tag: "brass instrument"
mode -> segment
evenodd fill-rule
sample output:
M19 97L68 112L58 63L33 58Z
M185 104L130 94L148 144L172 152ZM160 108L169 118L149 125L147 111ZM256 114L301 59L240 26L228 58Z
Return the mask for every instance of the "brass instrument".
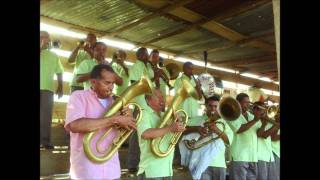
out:
M178 65L174 63L170 63L165 66L165 67L169 73L170 75L170 80L173 80L177 78L181 70L180 69Z
M185 116L184 120L182 120L185 126L187 125L188 117L187 113L182 109L176 111L177 108L186 98L191 97L197 99L199 98L197 93L195 89L190 82L184 79L183 78L181 88L178 90L170 106L164 114L161 120L161 122L158 128L162 128L175 122L179 119L174 116L179 112L182 112ZM165 157L171 153L179 139L182 133L183 132L176 132L178 133L174 133L173 137L171 139L169 146L166 151L160 150L160 146L163 141L164 136L162 137L156 138L151 140L151 149L154 154L159 157Z
M216 138L212 136L212 132L209 131L209 134L203 137L201 137L197 140L193 139L189 140L184 140L184 143L189 150L193 150L198 149L220 138L223 133L224 133L225 129L225 124L221 122L215 122L221 117L227 121L233 121L239 118L239 117L241 113L241 107L237 100L229 96L228 96L221 99L218 105L218 110L217 108L218 113L211 114L209 118L209 122L213 122L216 124L221 124L223 129L221 133L217 134ZM205 127L209 129L209 124L206 124Z
M201 136L198 140L194 139L189 140L185 140L183 141L186 147L190 150L195 150L200 148L220 138L223 133L224 133L225 129L225 124L221 122L215 122L221 117L215 113L209 117L209 122L204 124L205 129L206 127L207 133L205 136ZM221 124L223 129L221 133L217 134L217 136L213 137L212 134L213 133L209 126L210 126L210 123Z
M170 81L169 77L167 77L167 76L162 68L157 65L159 64L153 64L152 62L148 61L150 64L154 72L154 77L157 73L159 76L160 77L157 79L155 79L156 88L159 88L160 87L160 83L159 78L161 78L162 78L169 88L171 89L174 87L170 85L169 81Z
M265 111L265 115L264 115L263 119L270 123L274 125L280 126L280 124L279 123L275 121L275 117L280 114L280 107L275 105L273 105L266 107L254 104L250 102L250 108L248 109L253 109L254 106L256 106L261 109Z
M123 129L119 129L119 136L114 139L112 144L109 148L104 151L101 150L99 145L114 127L110 127L98 140L96 146L96 151L104 155L98 156L94 154L90 146L93 139L99 131L90 132L85 134L83 140L83 145L84 151L89 160L96 163L102 163L110 159L117 151L130 135L133 131L133 129L129 130ZM136 119L136 123L138 124L142 116L141 112L141 108L138 104L134 103L128 103L135 97L147 93L152 93L152 84L149 78L143 75L140 80L134 83L123 92L119 97L111 106L108 111L104 115L104 117L110 117L114 115L125 106L133 105L137 107L140 113Z

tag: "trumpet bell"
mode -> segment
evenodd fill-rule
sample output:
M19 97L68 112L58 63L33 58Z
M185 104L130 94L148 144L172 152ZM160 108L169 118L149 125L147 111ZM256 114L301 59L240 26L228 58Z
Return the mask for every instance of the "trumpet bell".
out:
M270 106L267 110L267 114L268 118L272 119L273 118L275 117L278 112L278 107L276 106Z

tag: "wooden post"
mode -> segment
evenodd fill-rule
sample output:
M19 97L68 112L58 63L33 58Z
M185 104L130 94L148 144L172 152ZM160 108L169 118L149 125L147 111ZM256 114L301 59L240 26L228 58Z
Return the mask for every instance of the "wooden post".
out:
M275 36L276 44L277 62L278 75L278 79L280 82L280 0L273 0L273 6L274 22ZM280 89L280 84L279 86L279 91Z

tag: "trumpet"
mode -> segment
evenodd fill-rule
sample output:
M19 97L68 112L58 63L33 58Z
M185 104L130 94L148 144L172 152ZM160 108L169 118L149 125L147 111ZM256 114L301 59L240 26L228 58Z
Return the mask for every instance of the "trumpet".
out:
M160 79L161 78L162 78L169 88L170 89L174 88L173 87L170 83L170 81L169 83L170 79L164 72L162 68L157 65L159 64L153 64L152 62L148 61L150 64L154 72L154 74L158 74ZM160 82L159 79L155 79L155 83L157 88L161 87L160 86Z
M266 107L254 104L250 102L250 104L251 108L250 106L251 112L254 106L255 106L265 111L263 119L270 123L275 125L280 126L280 124L279 123L275 121L276 115L277 117L280 113L280 107L275 105L273 105Z
M111 127L98 138L96 145L96 152L103 154L98 156L99 155L94 154L91 148L92 141L97 134L99 130L91 132L85 134L83 140L83 145L84 151L89 160L96 163L102 163L109 160L118 150L121 146L131 134L133 131L133 129L129 130L123 129L119 129L119 136L114 139L112 144L108 149L102 150L99 148L104 139L106 138L113 128L117 127ZM142 76L140 80L136 82L126 89L119 97L111 106L109 110L104 114L104 117L110 117L115 114L125 106L133 105L138 108L139 114L136 120L136 124L138 124L142 117L141 108L138 104L134 103L129 103L133 98L142 94L148 93L152 93L152 84L150 80L147 76Z
M184 128L187 124L188 118L188 114L182 109L180 109L176 111L177 108L186 98L191 97L197 99L199 98L197 93L195 89L190 82L184 79L182 81L182 86L177 92L170 106L164 114L158 127L161 128L168 125L179 120L176 116L177 113L181 112L184 114L185 118L181 120L184 124ZM160 157L165 157L169 155L172 151L179 140L179 139L182 134L182 132L178 132L173 134L173 136L167 149L165 150L161 150L159 145L163 144L164 137L162 137L156 138L151 140L151 145L150 143L152 153L157 156Z

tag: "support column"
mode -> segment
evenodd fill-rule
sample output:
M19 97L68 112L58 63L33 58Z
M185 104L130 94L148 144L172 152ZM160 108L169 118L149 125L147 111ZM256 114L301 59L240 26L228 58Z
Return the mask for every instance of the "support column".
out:
M278 79L280 82L280 0L273 0L273 7L274 21L274 25L276 45L277 61ZM280 89L280 84L279 87Z

